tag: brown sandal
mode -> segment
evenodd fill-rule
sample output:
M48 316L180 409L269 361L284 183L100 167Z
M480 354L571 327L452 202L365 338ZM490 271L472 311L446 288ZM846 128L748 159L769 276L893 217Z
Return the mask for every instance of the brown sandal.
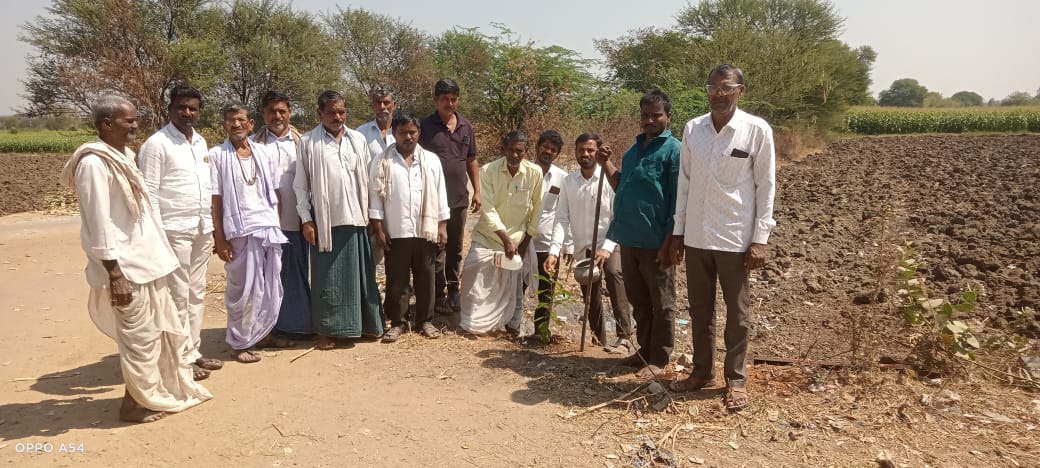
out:
M695 392L707 387L714 387L716 384L714 377L697 377L691 376L685 379L672 381L669 385L669 389L676 392Z
M732 386L728 387L723 401L727 410L732 411L738 411L746 407L749 403L748 393L745 387L735 387Z
M425 322L422 326L422 334L427 338L432 339L436 339L441 337L442 335L438 328L431 322Z

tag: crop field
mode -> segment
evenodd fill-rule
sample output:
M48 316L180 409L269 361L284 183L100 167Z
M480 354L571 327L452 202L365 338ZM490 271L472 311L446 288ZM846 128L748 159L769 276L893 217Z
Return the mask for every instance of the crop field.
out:
M83 143L96 138L96 133L92 130L68 131L34 130L22 130L15 132L0 132L0 153L70 153Z
M844 120L844 130L850 133L873 135L886 134L994 132L1040 132L1040 107L980 107L958 108L909 108L887 107L857 107L850 110Z

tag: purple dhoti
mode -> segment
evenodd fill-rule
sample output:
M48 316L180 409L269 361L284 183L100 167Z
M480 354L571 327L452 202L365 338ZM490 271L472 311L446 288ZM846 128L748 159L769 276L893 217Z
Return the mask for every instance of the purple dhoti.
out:
M227 283L225 298L227 313L226 342L235 350L247 349L255 345L270 333L277 322L284 292L280 277L282 245L286 240L279 229L271 227L244 236L228 240L232 250L232 260L225 264Z

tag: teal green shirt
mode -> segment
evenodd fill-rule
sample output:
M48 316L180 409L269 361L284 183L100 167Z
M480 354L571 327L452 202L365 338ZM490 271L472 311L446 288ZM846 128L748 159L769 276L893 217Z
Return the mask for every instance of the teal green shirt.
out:
M624 246L649 249L659 249L673 228L677 185L679 169L680 141L672 135L671 131L667 129L642 148L647 134L640 134L636 139L636 143L623 155L621 173L615 197L613 218L606 237Z

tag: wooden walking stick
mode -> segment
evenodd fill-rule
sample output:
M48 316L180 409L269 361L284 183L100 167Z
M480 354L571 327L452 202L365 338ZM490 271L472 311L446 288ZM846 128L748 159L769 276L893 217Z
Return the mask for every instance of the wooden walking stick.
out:
M595 273L598 266L595 260L595 256L597 251L598 233L598 228L601 206L603 182L606 177L606 171L600 163L601 174L598 183L595 211L593 222L593 229L591 246L592 250L592 263L585 297L584 312L583 314L581 338L579 352L584 352L587 325L591 304L591 295L593 286L598 281L591 281L596 277Z

